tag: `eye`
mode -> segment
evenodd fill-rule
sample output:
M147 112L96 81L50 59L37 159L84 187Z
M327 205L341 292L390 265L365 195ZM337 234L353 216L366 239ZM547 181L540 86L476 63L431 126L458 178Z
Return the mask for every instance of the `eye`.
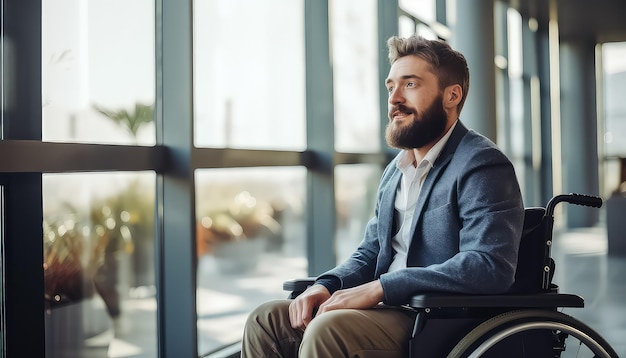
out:
M416 82L410 81L408 83L407 81L406 87L410 88L415 87L416 87Z
M390 94L393 92L394 87L387 87L387 91L389 95Z

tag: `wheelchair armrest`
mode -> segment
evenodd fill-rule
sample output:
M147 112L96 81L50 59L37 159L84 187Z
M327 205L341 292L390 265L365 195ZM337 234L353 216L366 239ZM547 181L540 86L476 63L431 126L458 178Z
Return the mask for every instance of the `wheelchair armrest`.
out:
M545 293L520 294L482 295L471 295L444 293L431 293L416 295L410 299L409 306L420 309L431 308L488 308L535 308L558 307L584 307L584 299L578 295L570 294L563 294L551 292Z
M558 307L584 307L584 299L580 296L572 294L563 294L553 291L542 293L519 294L481 295L472 295L448 293L430 293L415 295L410 299L409 306L420 309L431 308L535 308ZM291 292L289 298L294 298L315 283L315 277L309 277L289 280L283 283L283 290Z
M283 282L283 291L289 291L290 293L288 298L292 299L296 297L303 292L309 287L314 284L316 277L310 277L306 278L302 278L289 280Z

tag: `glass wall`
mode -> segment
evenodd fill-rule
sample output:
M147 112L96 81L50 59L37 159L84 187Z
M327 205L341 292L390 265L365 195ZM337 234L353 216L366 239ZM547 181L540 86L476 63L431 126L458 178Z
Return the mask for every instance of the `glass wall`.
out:
M507 63L509 87L510 92L508 113L510 120L510 131L516 135L510 135L510 143L508 147L510 151L508 154L516 169L521 188L525 187L524 179L525 163L524 153L525 123L525 114L526 116L524 85L523 69L522 24L522 18L520 13L512 8L508 8L506 19L507 26L508 54Z
M626 65L623 60L626 56L626 42L619 43L607 43L602 45L603 86L602 91L604 99L604 120L602 134L602 141L604 157L604 190L603 194L607 196L618 192L624 193L626 190L623 186L623 182L626 181L626 142L622 139L626 129L626 103L622 100L622 95L626 89Z
M433 39L442 38L447 39L450 35L445 23L445 18L437 18L438 7L444 8L448 6L439 0L421 0L417 1L405 0L401 0L397 3L399 4L398 35L404 37L410 36L414 33L428 39ZM450 3L453 10L455 3Z
M154 245L155 173L117 173L58 174L45 174L43 178L44 234L43 240L44 262L46 345L46 357L155 357L157 353Z
M196 147L284 150L304 150L306 146L305 117L304 1L279 0L265 1L195 0L193 4L194 108L194 143ZM252 309L266 300L287 297L281 286L284 280L307 275L305 210L306 204L306 169L302 166L219 169L203 169L201 164L195 172L195 195L197 255L196 299L198 343L198 354L203 355L240 341L245 320Z
M154 145L155 141L155 130L153 122L153 111L155 87L154 26L154 1L146 0L125 1L121 0L52 0L42 2L42 23L41 70L43 140L52 141Z
M155 188L156 176L154 172L103 172L76 174L44 174L42 184L43 222L43 256L46 357L82 357L91 356L114 357L157 357L157 320L155 254ZM154 107L155 83L155 3L149 0L127 1L120 0L108 1L53 0L42 2L41 31L41 57L42 137L43 141L141 145L155 145ZM65 155L66 165L70 168L76 161L72 155Z
M340 165L335 167L335 186L337 214L336 225L336 235L337 239L336 246L338 264L347 259L357 247L363 238L365 227L374 214L376 192L382 171L379 165L363 164L355 165Z
M197 253L198 257L197 280L198 349L203 354L240 340L247 315L253 308L266 301L286 297L288 293L281 291L284 280L307 276L305 206L305 169L301 167L271 168L204 169L196 172Z
M334 79L333 83L335 128L335 150L342 152L376 152L380 150L380 124L378 99L379 89L383 87L379 82L377 74L378 59L377 48L376 19L377 3L373 0L342 0L329 2L333 72Z
M262 1L246 0L233 1L229 0L195 0L193 4L194 29L194 144L199 147L211 147L303 150L305 145L304 25L303 21L304 7L303 1L283 0Z

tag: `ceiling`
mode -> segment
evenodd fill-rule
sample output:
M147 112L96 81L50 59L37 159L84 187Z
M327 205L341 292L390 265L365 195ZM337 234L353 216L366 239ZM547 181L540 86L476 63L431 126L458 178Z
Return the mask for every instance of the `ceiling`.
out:
M626 41L626 0L554 0L557 4L557 18L561 40L588 40L598 42L605 42ZM549 8L550 0L510 0L510 4L517 9L524 15L536 18L541 24L547 24L549 17Z

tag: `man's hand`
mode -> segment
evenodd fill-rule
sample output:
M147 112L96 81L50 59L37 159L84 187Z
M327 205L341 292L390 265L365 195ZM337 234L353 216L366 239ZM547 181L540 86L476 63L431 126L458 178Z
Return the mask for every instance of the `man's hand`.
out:
M378 280L376 280L365 284L351 288L337 291L328 299L319 306L318 315L330 311L338 309L366 309L374 307L383 300L384 294L382 286Z
M289 310L290 322L292 327L304 330L313 318L315 309L317 309L316 316L329 311L340 309L367 309L375 306L383 300L384 296L382 286L378 280L376 280L356 287L337 291L331 296L328 290L323 285L313 285L306 290L290 303Z
M322 285L317 284L310 287L292 301L289 307L289 315L292 328L300 329L304 330L313 318L313 312L331 297L330 292Z

